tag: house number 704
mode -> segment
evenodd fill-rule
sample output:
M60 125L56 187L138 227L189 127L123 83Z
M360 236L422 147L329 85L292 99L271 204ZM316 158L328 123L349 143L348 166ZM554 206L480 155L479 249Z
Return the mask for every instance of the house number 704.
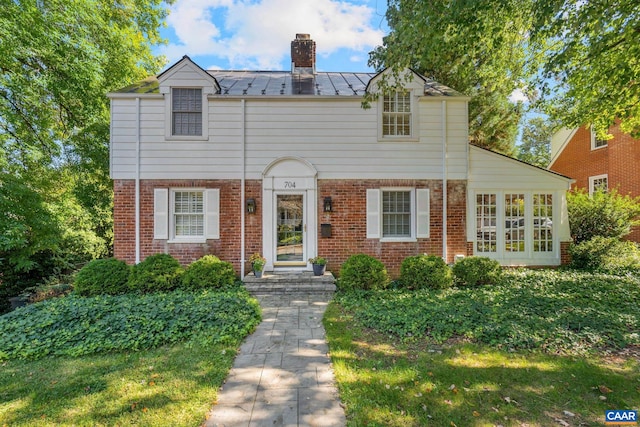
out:
M296 188L296 182L294 181L284 181L284 188Z

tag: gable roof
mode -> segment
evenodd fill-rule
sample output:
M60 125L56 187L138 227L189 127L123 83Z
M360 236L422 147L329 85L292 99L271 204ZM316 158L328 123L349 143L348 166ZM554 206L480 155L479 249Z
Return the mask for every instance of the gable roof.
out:
M199 71L214 81L218 90L217 95L240 96L264 96L296 95L300 94L322 96L364 96L371 82L385 71L379 73L335 72L318 72L312 75L305 75L289 71L253 71L231 70L204 70L192 61L188 56L184 56L181 60L171 66L158 75L150 77L123 88L114 92L120 94L150 94L159 93L159 83L170 78L185 62L195 65ZM411 70L411 72L424 82L424 96L464 96L458 92L450 88Z

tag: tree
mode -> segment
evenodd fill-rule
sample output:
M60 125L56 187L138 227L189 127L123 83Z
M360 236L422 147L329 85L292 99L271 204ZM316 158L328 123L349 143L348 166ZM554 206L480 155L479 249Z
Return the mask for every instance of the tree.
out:
M536 59L527 57L527 31L531 26L530 2L509 0L479 2L459 0L437 0L428 2L412 0L390 0L386 17L392 32L383 39L383 45L370 54L370 64L379 70L387 67L397 70L409 67L437 81L471 97L469 104L469 120L470 142L508 154L513 154L518 122L523 112L523 104L510 102L509 98L515 89L521 89L535 67L527 67L527 63Z
M158 71L163 60L152 55L151 46L161 42L158 31L166 15L166 5L173 1L145 0L2 0L0 6L0 144L0 189L5 203L18 203L5 219L1 225L4 239L0 248L4 271L7 267L17 283L20 277L43 269L43 263L53 259L61 265L73 261L76 255L90 257L105 253L108 248L111 230L112 188L108 173L109 105L106 93ZM2 276L7 286L8 272Z
M556 125L547 119L540 117L533 117L526 122L522 131L522 142L518 147L518 159L543 168L547 168L551 160L550 145L551 138L555 130Z
M534 83L540 91L540 102L550 116L561 121L563 125L571 128L593 123L600 137L604 137L608 128L617 119L621 120L621 130L640 138L640 60L640 3L636 0L621 0L614 2L606 0L573 1L555 0L535 0L535 19L531 30L532 46L544 64Z

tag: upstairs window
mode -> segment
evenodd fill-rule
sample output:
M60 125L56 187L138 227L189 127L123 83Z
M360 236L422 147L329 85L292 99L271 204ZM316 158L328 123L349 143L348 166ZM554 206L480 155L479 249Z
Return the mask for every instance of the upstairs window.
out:
M602 139L598 138L596 133L592 126L591 131L591 149L594 150L600 148L605 147L608 145L608 141L606 139Z
M382 133L383 137L405 136L411 136L412 128L411 96L409 92L395 92L392 94L384 95L383 100L382 125Z
M202 89L190 88L172 88L172 135L202 136Z

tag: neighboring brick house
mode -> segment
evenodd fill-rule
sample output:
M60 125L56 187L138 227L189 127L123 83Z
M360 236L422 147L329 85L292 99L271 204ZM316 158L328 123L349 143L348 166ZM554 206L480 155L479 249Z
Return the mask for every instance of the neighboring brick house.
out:
M111 94L111 176L114 180L114 256L133 264L156 252L169 252L185 264L209 252L233 263L239 274L248 270L247 259L255 251L267 257L267 270L311 270L308 258L319 255L327 258L334 272L352 254L363 252L379 258L395 276L405 256L434 253L452 263L457 256L486 255L506 265L559 265L569 237L565 195L571 179L468 144L468 97L410 70L405 70L404 91L383 94L365 110L360 103L365 92L376 93L381 74L316 71L315 42L302 33L292 43L292 71L205 71L186 57L158 75Z
M619 125L615 124L608 131L614 138L607 140L598 139L590 127L584 127L573 129L562 129L553 136L551 144L551 161L548 169L576 179L572 188L583 188L588 190L591 194L599 187L607 189L615 189L622 195L640 196L640 174L637 169L640 164L640 141L621 131ZM640 243L640 228L635 227L628 238Z

